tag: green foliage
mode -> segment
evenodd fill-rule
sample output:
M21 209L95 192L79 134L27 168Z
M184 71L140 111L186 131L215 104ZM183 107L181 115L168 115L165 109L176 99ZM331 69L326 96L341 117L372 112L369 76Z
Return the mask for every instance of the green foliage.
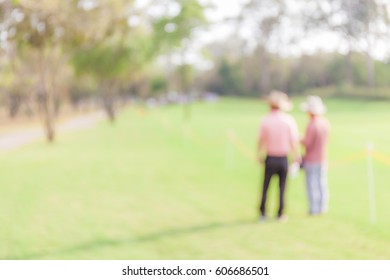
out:
M5 28L9 31L7 39L11 41L21 48L27 48L40 49L49 48L54 45L61 45L62 48L69 49L69 43L75 41L76 37L80 36L80 31L84 29L79 28L79 16L82 12L77 5L77 1L43 0L38 3L35 1L20 0L11 2L9 9L15 11L8 18L5 24ZM68 19L72 17L73 21Z
M190 86L192 85L194 77L194 72L192 66L192 65L187 64L183 64L178 67L177 70L178 81L180 85L180 91L181 91L188 94L189 92Z
M390 64L389 62L385 63L378 61L376 61L374 66L376 71L375 78L375 85L377 85L379 87L384 87L389 86L390 82Z
M98 44L86 49L81 49L75 52L74 56L72 57L71 62L75 69L76 75L94 75L100 79L110 80L109 79L129 77L131 74L139 72L150 62L153 57L153 50L149 38L136 34L125 41L119 42L116 40L111 40Z
M166 92L167 88L167 81L165 77L161 76L157 76L153 78L152 77L151 83L151 87L150 89L152 94L160 94Z
M174 47L178 47L183 39L191 37L194 29L202 26L206 24L206 21L204 13L204 7L196 0L177 0L173 2L180 6L180 11L177 15L169 16L164 16L155 20L153 23L154 39L155 46L163 52L169 52Z
M128 48L118 48L117 46L105 45L101 45L94 48L87 50L81 50L77 52L72 59L72 63L75 67L77 75L86 74L93 74L100 78L107 79L121 75L129 69L131 58L130 60L131 50Z
M98 81L92 77L86 77L84 76L74 80L69 90L69 96L70 100L73 105L77 105L80 101L85 100L89 98L94 96L97 91L98 85Z
M390 86L373 88L361 87L352 86L347 84L343 84L343 85L309 89L304 92L305 95L316 95L324 97L342 97L352 99L380 100L390 100Z
M239 95L243 93L243 78L239 63L238 65L230 62L226 59L223 59L220 64L218 69L217 76L217 80L211 81L207 88L208 90L216 92L223 95Z
M277 54L270 55L269 63L270 75L270 83L273 88L281 89L294 94L301 94L311 89L335 87L342 87L347 84L345 78L345 56L337 53L316 53L311 55L306 55L296 58L287 58L276 55ZM227 58L222 59L216 72L208 72L204 74L207 78L206 89L220 93L224 95L259 95L260 90L258 86L259 76L259 72L263 69L256 70L256 66L253 61L258 59L255 52L233 63ZM355 87L366 89L367 81L366 56L360 53L352 53L352 65ZM376 85L381 88L386 88L390 87L390 67L388 63L379 61L375 61L376 74ZM367 95L373 94L375 96L376 89L366 91Z

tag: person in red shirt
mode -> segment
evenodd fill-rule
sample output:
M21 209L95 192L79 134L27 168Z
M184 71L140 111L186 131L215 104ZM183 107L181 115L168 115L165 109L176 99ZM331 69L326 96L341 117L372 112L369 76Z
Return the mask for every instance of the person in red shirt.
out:
M320 97L316 96L309 96L306 101L301 105L301 109L309 115L309 122L306 129L305 135L301 142L305 149L305 154L303 163L303 167L305 171L306 179L306 185L309 203L309 215L316 215L326 213L328 209L328 197L327 174L327 149L330 126L329 121L322 116L327 110Z
M260 216L259 223L267 220L266 208L267 194L271 178L276 174L279 178L279 209L277 215L278 221L286 221L287 217L284 213L285 202L284 199L288 169L288 155L293 151L294 161L300 161L299 154L299 135L297 125L294 119L284 111L292 109L292 104L289 102L287 94L277 91L272 91L267 98L270 110L269 114L261 120L257 149L259 162L264 165L264 177L261 202L260 207ZM264 153L267 155L264 162Z

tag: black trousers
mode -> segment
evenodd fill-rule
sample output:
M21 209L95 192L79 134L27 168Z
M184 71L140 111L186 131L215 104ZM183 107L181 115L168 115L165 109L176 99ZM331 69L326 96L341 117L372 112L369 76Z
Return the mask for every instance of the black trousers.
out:
M279 179L279 203L278 218L283 214L285 202L284 204L284 198L286 186L286 182L288 169L288 162L287 157L279 157L267 156L265 163L264 181L263 182L262 196L260 208L261 215L264 216L266 215L266 210L267 194L269 187L270 182L273 175L278 175Z

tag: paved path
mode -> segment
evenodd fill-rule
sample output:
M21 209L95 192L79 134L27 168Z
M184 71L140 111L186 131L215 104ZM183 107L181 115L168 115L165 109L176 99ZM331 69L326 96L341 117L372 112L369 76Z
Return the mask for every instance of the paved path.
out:
M36 127L38 128L27 129L22 131L3 134L4 135L0 135L0 152L3 152L13 150L37 140L44 139L44 132L42 127ZM66 121L62 123L57 126L57 132L60 133L79 130L94 127L98 121L104 118L104 114L101 110L100 112L93 113L83 116L74 118L70 120Z

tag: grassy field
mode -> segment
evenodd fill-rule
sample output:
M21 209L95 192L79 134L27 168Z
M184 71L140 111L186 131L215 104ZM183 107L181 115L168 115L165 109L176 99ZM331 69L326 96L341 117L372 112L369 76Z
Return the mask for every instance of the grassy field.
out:
M254 151L259 118L268 111L262 102L251 100L225 100L214 104L198 104L193 107L193 115L190 124L183 124L181 107L171 107L149 110L141 116L134 107L123 111L114 127L102 121L96 128L61 136L55 145L49 146L43 143L36 143L15 151L0 155L0 259L390 259L390 253L390 167L379 161L374 161L378 222L374 225L370 225L366 167L366 158L348 160L350 156L364 150L368 141L374 142L375 149L390 157L390 103L337 100L327 100L332 127L329 176L330 196L330 213L323 217L308 217L303 175L289 181L287 193L287 213L291 219L285 225L275 222L256 224L262 171L247 155L227 142L227 131L233 131L246 149ZM276 213L277 188L275 179L270 191L269 212ZM295 114L302 132L306 122L306 116L295 109Z

